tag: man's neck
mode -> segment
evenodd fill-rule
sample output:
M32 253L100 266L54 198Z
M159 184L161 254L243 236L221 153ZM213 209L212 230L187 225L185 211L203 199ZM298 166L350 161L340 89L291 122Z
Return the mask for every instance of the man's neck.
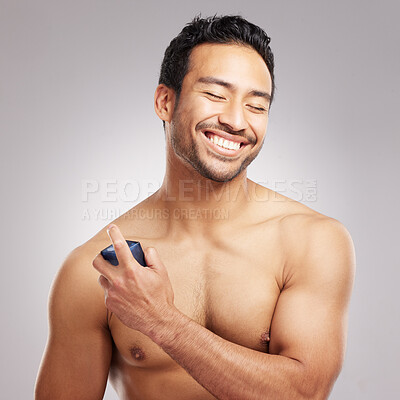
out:
M249 188L252 182L248 180L246 170L242 171L238 176L228 182L218 182L205 178L191 168L180 168L178 169L168 168L162 185L156 194L156 201L159 207L168 211L171 225L178 226L180 230L193 234L203 233L215 228L219 227L227 221L232 222L241 216L249 203L251 198Z

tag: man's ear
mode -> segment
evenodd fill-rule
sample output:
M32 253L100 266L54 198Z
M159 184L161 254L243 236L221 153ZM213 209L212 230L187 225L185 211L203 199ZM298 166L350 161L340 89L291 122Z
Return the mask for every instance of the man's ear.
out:
M174 90L170 88L163 84L161 84L156 87L154 98L154 106L156 114L158 115L160 119L166 122L171 122L174 109L175 101L175 94Z

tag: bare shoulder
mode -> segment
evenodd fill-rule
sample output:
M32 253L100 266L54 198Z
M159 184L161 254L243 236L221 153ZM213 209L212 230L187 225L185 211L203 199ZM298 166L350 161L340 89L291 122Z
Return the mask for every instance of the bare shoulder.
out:
M292 212L282 217L280 221L280 225L283 232L290 242L291 249L298 256L303 256L310 255L314 252L320 249L320 247L328 245L332 249L338 250L338 247L343 248L353 248L353 244L351 236L348 230L341 222L336 219L317 212L301 204L301 207L297 207L296 212Z
M299 247L304 251L306 246L308 251L310 246L314 246L325 240L341 241L343 243L352 243L351 237L345 226L338 220L328 216L324 215L301 203L269 189L257 185L259 190L257 203L261 204L261 208L257 206L257 213L267 222L273 221L278 224L280 230L289 241L292 248Z
M95 257L104 247L108 245L110 241L106 232L106 228L103 228L95 235L81 245L71 250L69 254L66 257L61 267L60 272L66 275L72 274L80 277L84 281L91 281L93 277L99 273L92 267L92 262Z
M82 325L107 327L107 317L108 315L104 300L104 292L98 282L99 274L94 268L92 264L93 260L102 249L109 245L110 240L104 228L83 244L73 249L67 254L56 275L50 292L49 301L49 317L54 326L63 327L73 325L77 327Z
M80 278L84 284L92 284L94 281L98 287L97 280L99 273L92 267L92 262L99 252L112 243L107 233L107 226L112 223L117 225L126 238L133 236L138 237L140 232L144 229L145 225L143 219L136 217L138 216L134 213L143 207L143 202L107 224L85 242L79 246L71 250L66 257L59 272L65 276L70 274Z
M263 215L263 220L266 224L273 225L277 230L281 239L281 243L285 258L284 277L286 285L293 281L293 277L312 276L316 279L321 278L321 274L327 275L331 274L342 275L351 280L355 269L355 256L354 245L350 234L344 224L334 218L322 214L299 202L293 200L283 195L266 188L259 188L259 199L264 200L258 203L257 210L258 215Z
M287 260L285 274L286 285L295 282L299 282L304 279L315 280L317 284L326 281L347 282L349 291L354 278L356 261L353 241L347 228L338 220L315 211L303 205L295 205L290 213L280 219L280 227L282 235L285 239L286 259Z
M107 226L112 223L109 222L94 235L81 245L71 250L66 257L59 270L55 281L55 285L66 287L73 284L74 289L74 293L89 301L96 302L100 300L104 309L104 292L98 283L99 272L94 269L92 263L95 257L105 248L112 243L107 233ZM136 238L143 229L144 224L142 219L136 217L134 211L142 207L142 203L111 222L119 227L126 238L134 237Z
M293 241L292 246L299 247L304 251L309 251L311 247L315 246L327 240L335 242L337 241L348 242L352 242L350 234L345 226L341 222L336 219L317 212L303 205L292 208L288 214L283 215L280 221L280 226L283 232Z

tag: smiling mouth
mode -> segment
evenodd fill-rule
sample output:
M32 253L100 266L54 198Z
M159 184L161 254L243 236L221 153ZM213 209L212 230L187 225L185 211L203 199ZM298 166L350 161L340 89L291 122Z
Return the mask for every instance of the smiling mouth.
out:
M237 142L228 140L221 137L211 132L206 131L204 134L208 140L217 146L223 149L236 151L240 149L244 144L241 142Z

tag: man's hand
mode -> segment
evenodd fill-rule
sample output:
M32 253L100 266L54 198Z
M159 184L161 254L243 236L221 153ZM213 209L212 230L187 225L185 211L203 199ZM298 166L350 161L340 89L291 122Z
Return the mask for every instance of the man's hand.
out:
M114 247L119 264L118 266L114 266L98 254L93 261L93 267L100 273L99 282L105 293L105 303L108 309L112 312L128 327L146 334L154 329L154 328L164 316L174 309L174 295L167 271L154 248L144 249L145 260L148 267L141 266L134 258L122 234L117 226L113 224L108 227L107 231Z

